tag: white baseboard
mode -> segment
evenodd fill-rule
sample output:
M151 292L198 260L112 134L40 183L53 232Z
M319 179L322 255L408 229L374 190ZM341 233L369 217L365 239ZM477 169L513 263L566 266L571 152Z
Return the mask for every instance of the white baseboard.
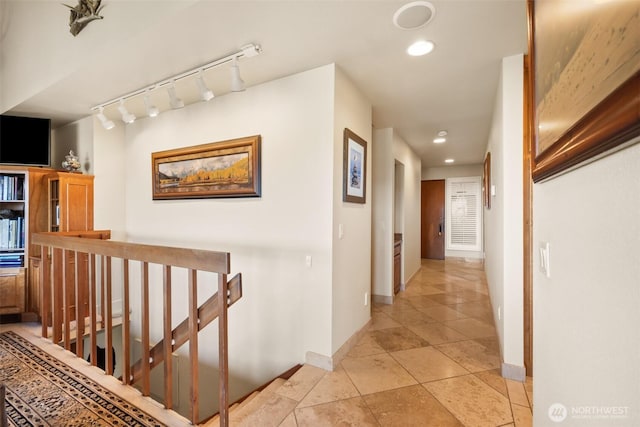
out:
M378 295L372 294L372 299L373 303L381 304L385 304L389 305L393 304L394 297L392 296Z
M339 364L353 347L357 344L367 330L368 330L371 323L371 318L367 323L355 333L330 357L309 351L306 354L305 359L305 363L328 371L333 371Z
M503 378L510 379L515 381L524 382L526 379L526 369L524 366L520 366L508 364L503 362L502 365L501 374Z
M333 371L333 365L332 360L330 357L313 352L307 351L305 358L305 364L311 365L328 371Z

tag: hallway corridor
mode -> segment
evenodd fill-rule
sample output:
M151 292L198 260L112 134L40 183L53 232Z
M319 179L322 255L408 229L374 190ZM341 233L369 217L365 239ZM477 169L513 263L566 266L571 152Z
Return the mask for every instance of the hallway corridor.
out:
M333 373L306 365L295 382L285 382L274 392L280 399L289 400L292 410L280 426L491 426L532 426L532 382L530 377L525 384L500 377L500 355L482 265L478 263L423 260L421 269L408 284L405 291L399 293L393 305L374 304L371 327ZM266 410L260 418L238 420L243 426L272 419Z

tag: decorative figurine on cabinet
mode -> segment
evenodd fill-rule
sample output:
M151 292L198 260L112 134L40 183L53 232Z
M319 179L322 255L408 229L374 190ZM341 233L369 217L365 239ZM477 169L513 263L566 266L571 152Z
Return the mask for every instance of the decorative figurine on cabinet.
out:
M80 173L81 164L80 163L78 157L74 154L73 150L70 150L69 154L65 156L65 160L62 163L62 167L69 172Z

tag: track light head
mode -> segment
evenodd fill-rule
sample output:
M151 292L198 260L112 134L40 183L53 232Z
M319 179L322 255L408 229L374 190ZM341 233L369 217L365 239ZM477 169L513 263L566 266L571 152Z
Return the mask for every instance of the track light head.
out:
M128 124L132 123L136 120L136 116L128 111L126 108L124 103L124 99L120 99L120 104L118 107L119 112L120 112L122 117L122 121Z
M103 127L107 130L109 130L115 127L115 123L107 118L104 114L104 107L101 106L97 115L97 117L100 121Z
M262 49L260 45L250 44L241 47L241 51L244 57L248 58L251 57L256 56L262 52Z
M159 112L159 110L156 106L151 103L150 97L149 90L147 90L144 97L144 102L146 109L147 115L152 118L158 116Z
M202 70L200 70L196 79L196 83L199 89L201 98L203 101L207 101L211 100L215 95L214 94L206 85L203 78L203 74Z
M245 85L240 75L239 67L237 61L237 57L234 57L231 68L230 67L231 73L231 92L240 92L245 90Z
M167 86L167 90L170 100L170 104L172 109L179 109L184 107L184 103L183 100L177 97L175 89L175 82L173 81L172 80L169 86Z

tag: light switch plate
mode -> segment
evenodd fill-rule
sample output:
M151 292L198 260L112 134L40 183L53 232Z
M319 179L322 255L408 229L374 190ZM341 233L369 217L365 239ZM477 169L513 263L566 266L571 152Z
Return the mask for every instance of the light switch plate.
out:
M548 242L541 242L539 247L540 259L540 271L544 273L547 278L550 278L550 246Z

